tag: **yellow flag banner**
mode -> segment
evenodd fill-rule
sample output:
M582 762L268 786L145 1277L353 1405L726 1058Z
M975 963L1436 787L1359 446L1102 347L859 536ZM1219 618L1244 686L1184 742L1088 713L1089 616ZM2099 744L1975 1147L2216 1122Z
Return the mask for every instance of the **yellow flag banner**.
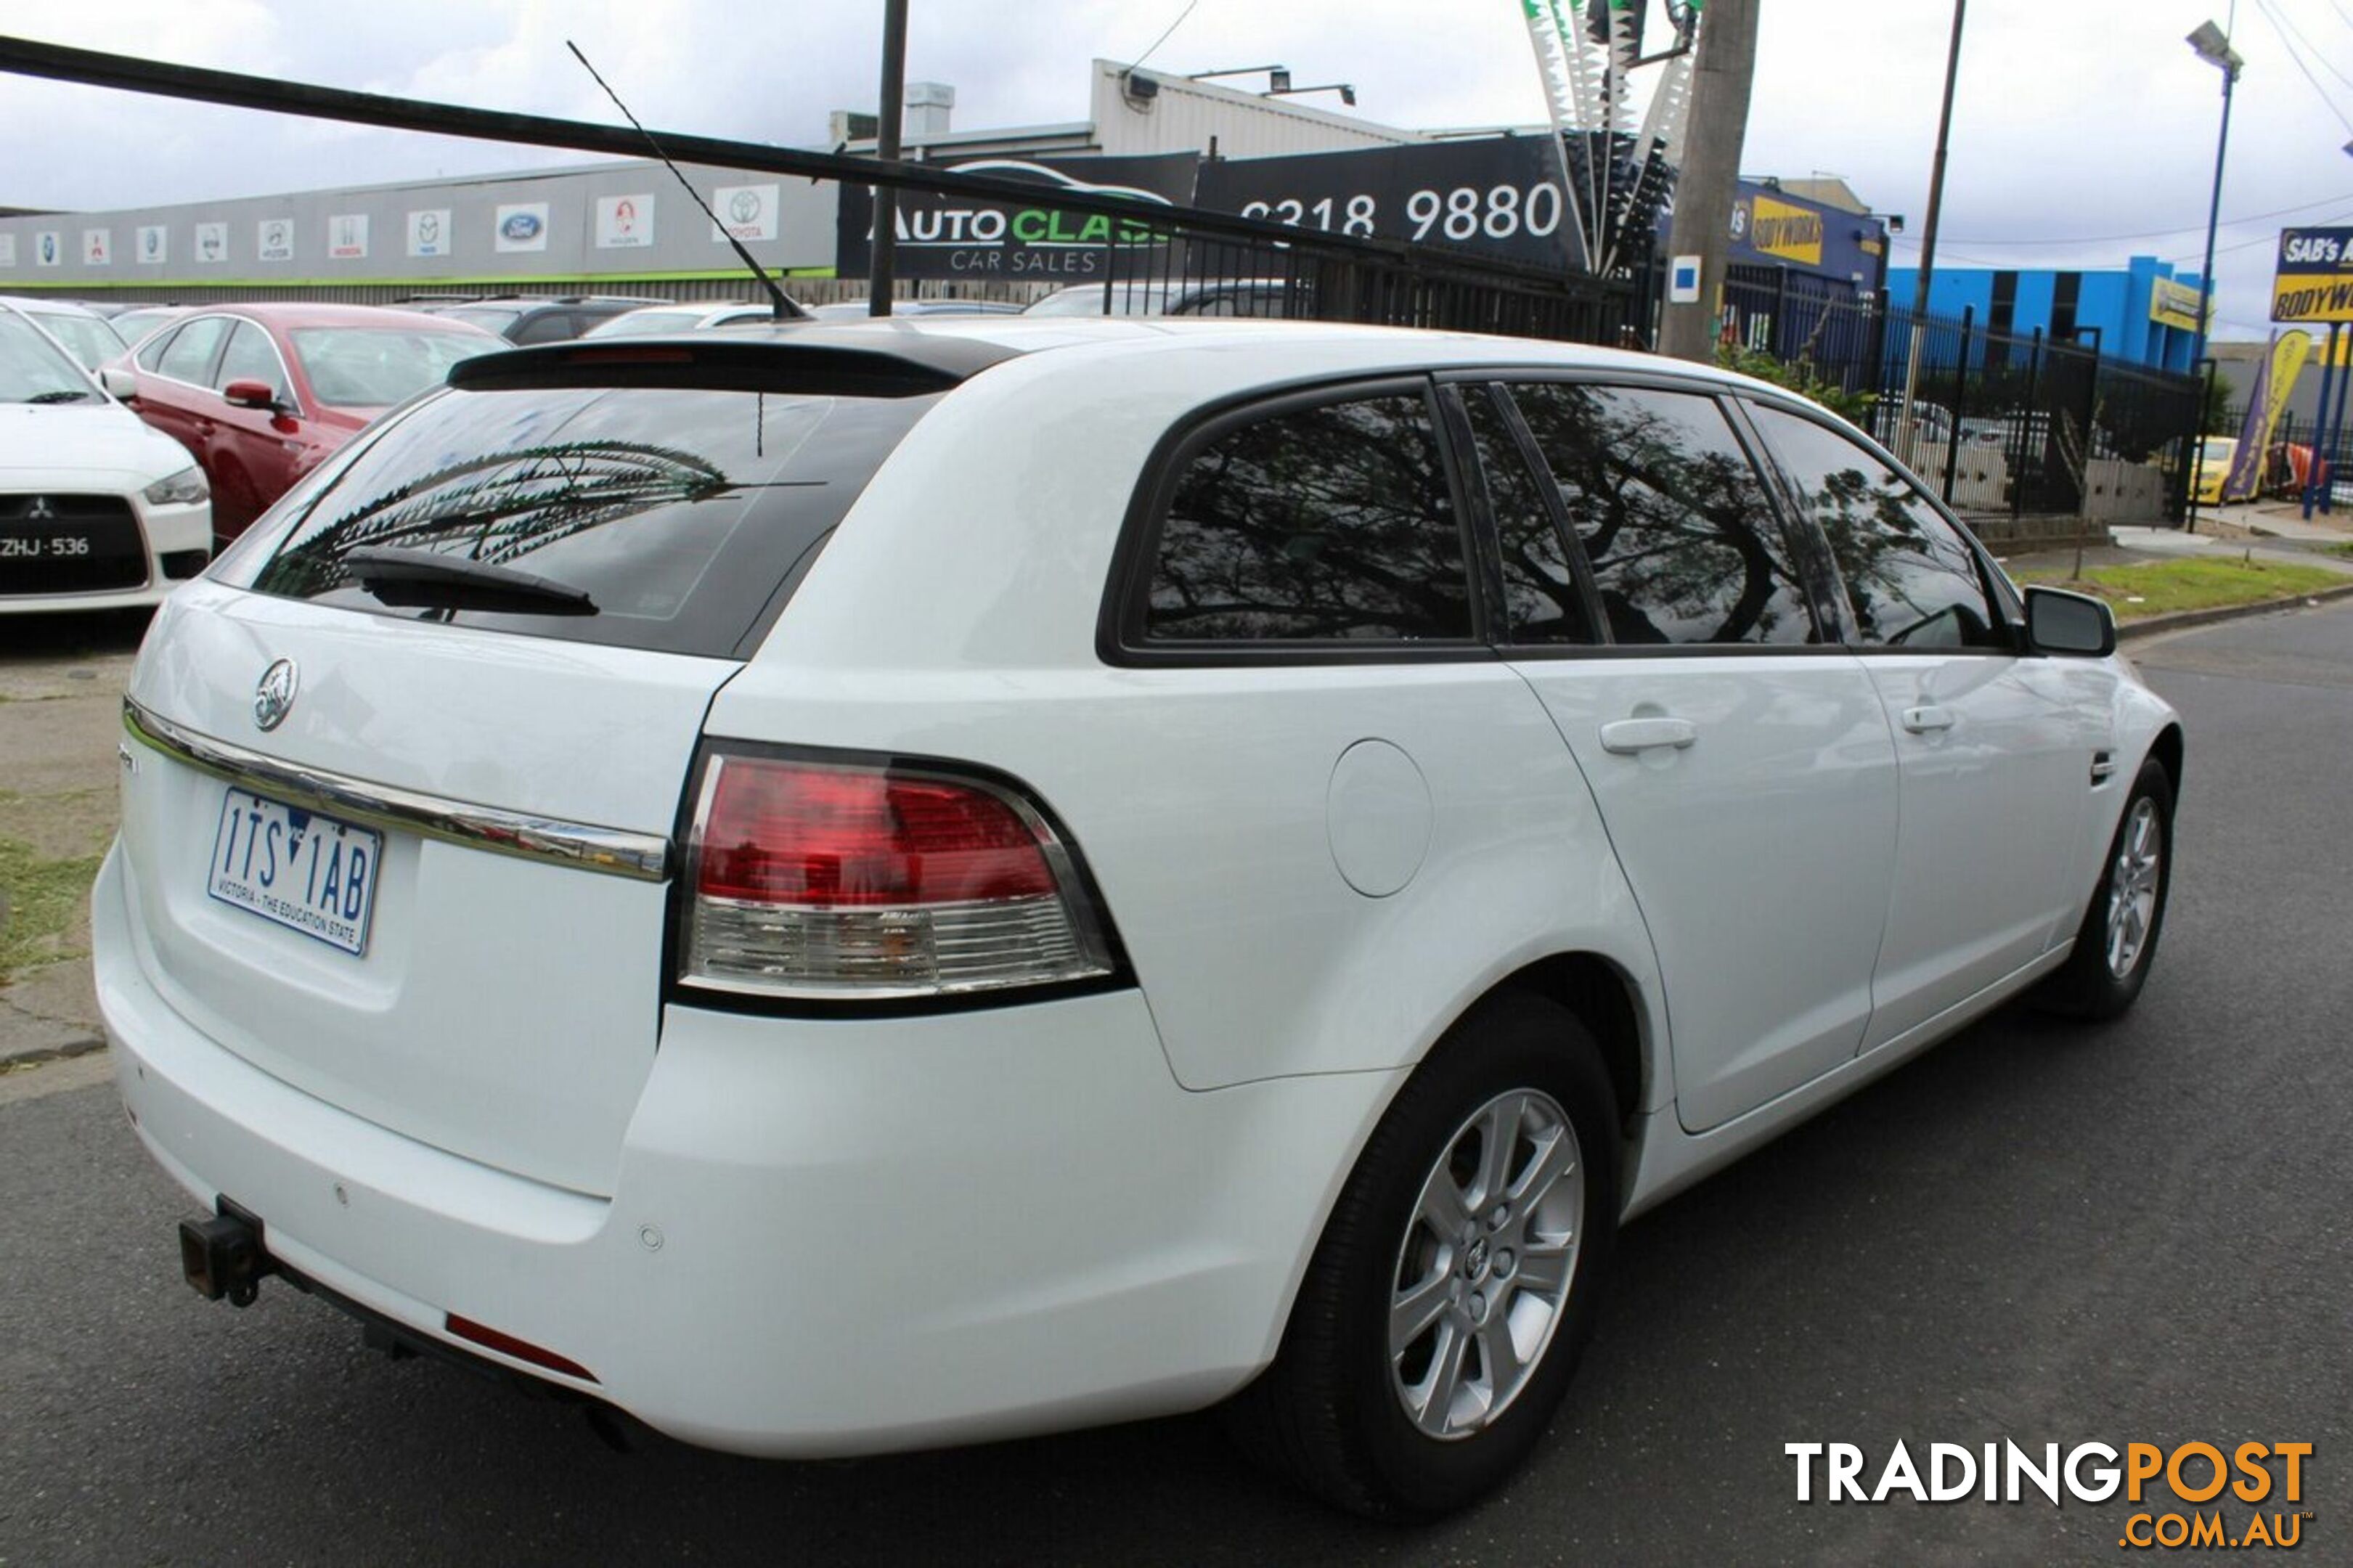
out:
M2297 378L2313 346L2313 340L2303 331L2287 331L2275 338L2263 374L2258 378L2256 397L2251 400L2241 438L2221 494L2224 502L2250 500L2259 491L2268 467L2266 459L2270 446Z
M2300 331L2283 333L2273 348L2271 378L2261 444L2267 447L2277 428L2298 376L2313 347L2313 339Z

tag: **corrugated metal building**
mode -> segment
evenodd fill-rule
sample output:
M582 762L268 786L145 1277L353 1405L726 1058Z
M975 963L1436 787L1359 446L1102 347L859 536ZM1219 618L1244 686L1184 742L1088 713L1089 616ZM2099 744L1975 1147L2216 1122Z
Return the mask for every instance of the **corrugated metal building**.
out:
M293 298L383 301L413 292L621 292L682 298L744 298L754 287L721 236L658 163L624 161L492 176L435 180L120 210L0 217L0 290L149 300ZM1246 157L1422 142L1428 137L1297 102L1097 60L1092 63L1089 121L960 133L947 124L954 91L936 83L911 83L905 144L911 156L1204 153ZM765 268L797 277L792 291L815 300L863 291L862 279L832 283L839 190L832 184L690 165L685 174Z

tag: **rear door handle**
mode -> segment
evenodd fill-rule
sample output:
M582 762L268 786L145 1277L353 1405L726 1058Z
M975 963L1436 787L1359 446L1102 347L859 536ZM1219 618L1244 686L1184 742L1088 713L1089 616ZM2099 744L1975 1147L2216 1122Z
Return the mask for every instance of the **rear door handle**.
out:
M1916 734L1936 732L1951 729L1956 723L1956 714L1942 706L1926 705L1905 709L1900 719L1904 729Z
M1620 754L1634 754L1658 747L1687 748L1695 742L1697 731L1693 722L1673 717L1629 718L1601 724L1599 734L1605 752Z

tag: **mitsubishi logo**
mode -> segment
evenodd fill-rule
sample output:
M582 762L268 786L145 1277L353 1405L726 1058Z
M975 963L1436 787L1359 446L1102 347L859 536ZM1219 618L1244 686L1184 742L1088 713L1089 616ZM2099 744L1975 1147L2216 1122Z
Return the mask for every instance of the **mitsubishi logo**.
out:
M55 520L56 514L51 500L45 496L35 496L31 500L25 514L27 521Z
M253 718L258 728L264 731L273 731L282 722L295 700L299 680L298 668L292 660L281 658L267 668L258 683L253 700Z

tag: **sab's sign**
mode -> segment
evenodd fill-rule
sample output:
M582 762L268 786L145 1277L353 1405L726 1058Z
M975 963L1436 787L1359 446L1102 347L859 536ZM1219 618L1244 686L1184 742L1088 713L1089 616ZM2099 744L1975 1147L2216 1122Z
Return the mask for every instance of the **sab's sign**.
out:
M1190 204L1198 159L1190 153L1153 156L1055 159L985 158L944 166L953 171L1012 179L1039 186L1040 200L1036 205L978 201L945 193L902 190L897 199L895 271L906 279L1028 279L1072 282L1103 279L1116 268L1135 271L1164 268L1166 234L1151 222L1152 208ZM838 222L837 271L843 276L863 275L871 267L873 203L869 186L841 185ZM1134 219L1066 211L1050 203L1056 191L1103 195L1134 203L1139 211Z
M2271 319L2275 321L2353 322L2353 227L2284 229L2279 241Z

